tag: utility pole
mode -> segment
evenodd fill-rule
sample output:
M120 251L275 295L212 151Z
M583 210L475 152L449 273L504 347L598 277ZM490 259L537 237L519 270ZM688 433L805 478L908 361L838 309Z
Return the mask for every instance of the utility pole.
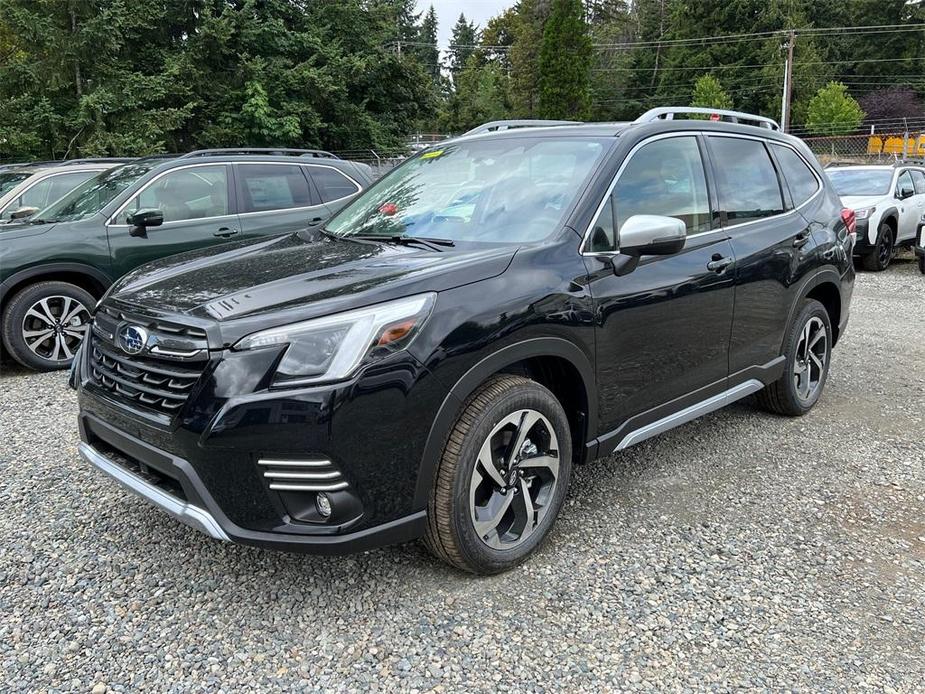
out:
M788 41L786 47L787 51L787 55L785 64L781 119L781 127L784 132L788 132L790 128L792 90L793 68L794 46L796 37L795 32L791 29L788 34Z

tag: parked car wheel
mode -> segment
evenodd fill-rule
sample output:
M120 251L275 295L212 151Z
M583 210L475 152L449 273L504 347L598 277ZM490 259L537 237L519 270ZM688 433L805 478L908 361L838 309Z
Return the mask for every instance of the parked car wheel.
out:
M785 354L786 360L785 372L779 379L758 393L759 404L773 413L791 416L803 416L816 404L823 390L829 368L832 346L832 327L827 311L821 303L815 300L807 299L792 324L787 337Z
M548 389L526 378L508 374L491 378L468 400L450 436L438 467L436 482L428 509L427 545L436 556L461 569L478 574L493 574L512 568L530 555L549 533L565 498L571 467L571 438L567 418L559 402Z
M925 253L918 255L918 266L921 273L925 275Z
M37 283L19 291L8 303L3 315L2 336L4 346L11 356L22 365L40 371L49 371L69 367L89 325L91 311L95 303L93 296L83 289L73 284L53 281Z
M874 249L864 257L863 265L866 270L878 272L886 269L889 265L892 259L894 251L893 247L894 243L894 239L893 228L885 222L880 224L876 242Z

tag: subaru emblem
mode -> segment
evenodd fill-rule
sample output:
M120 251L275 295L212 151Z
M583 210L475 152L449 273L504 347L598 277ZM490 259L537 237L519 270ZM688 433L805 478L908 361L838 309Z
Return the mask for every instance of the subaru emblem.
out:
M124 325L118 329L118 339L119 345L123 352L134 355L140 353L146 345L148 340L148 334L146 330L138 326L132 325Z

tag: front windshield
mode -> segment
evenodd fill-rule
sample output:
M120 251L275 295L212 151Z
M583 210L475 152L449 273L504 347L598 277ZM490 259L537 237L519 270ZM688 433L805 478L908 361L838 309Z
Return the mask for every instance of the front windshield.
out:
M163 160L129 164L105 171L91 178L58 200L36 214L33 219L42 222L54 222L73 221L85 218L97 213L114 198Z
M33 174L28 172L0 172L0 197L11 190L22 181L31 176Z
M841 196L868 196L885 195L889 193L893 174L892 170L870 169L844 169L833 171L829 170L827 173L837 192Z
M543 239L556 229L605 151L607 140L571 137L547 137L514 136L462 141L424 151L372 186L330 222L326 231L343 236L421 237L471 242L520 243Z

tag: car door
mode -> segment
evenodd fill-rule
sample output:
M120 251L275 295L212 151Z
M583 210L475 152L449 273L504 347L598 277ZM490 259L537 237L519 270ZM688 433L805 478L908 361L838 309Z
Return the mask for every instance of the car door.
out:
M789 310L794 304L801 280L814 269L816 245L809 221L802 216L791 200L789 189L783 185L767 142L763 138L712 134L708 139L716 175L720 217L730 236L735 258L736 304L729 358L730 381L746 378L755 369L764 369L771 373L780 368L779 360L784 333L789 321ZM786 146L779 156L793 169L801 160L795 151ZM817 180L812 195L818 194L822 186Z
M899 209L899 217L896 242L911 239L915 236L919 221L921 217L921 212L918 201L920 197L916 195L912 173L909 169L900 171L898 175L895 192Z
M240 209L241 226L244 237L254 237L291 232L318 226L331 214L313 189L302 165L282 162L235 163L235 173Z
M321 202L325 204L331 214L336 212L350 201L363 187L355 180L333 167L322 165L308 165L304 168L309 174L319 194Z
M239 230L238 216L235 212L231 186L230 164L221 163L193 164L167 170L148 181L118 209L110 219L107 228L114 276L119 276L142 263L236 238ZM160 226L148 227L141 234L132 235L132 227L128 223L129 215L141 209L157 209L162 212L164 221Z
M925 171L917 169L911 169L910 174L913 182L915 194L909 201L914 209L916 217L913 223L914 230L913 237L916 233L919 225L925 217Z
M715 225L700 138L692 132L652 138L637 145L620 168L588 231L585 248L596 318L597 374L601 427L609 446L617 447L627 433L725 391L730 333L733 318L734 284L733 256L727 233ZM683 251L671 256L642 256L637 267L622 277L613 268L622 265L626 258L618 256L620 227L631 217L638 214L673 216L685 222L688 234Z

